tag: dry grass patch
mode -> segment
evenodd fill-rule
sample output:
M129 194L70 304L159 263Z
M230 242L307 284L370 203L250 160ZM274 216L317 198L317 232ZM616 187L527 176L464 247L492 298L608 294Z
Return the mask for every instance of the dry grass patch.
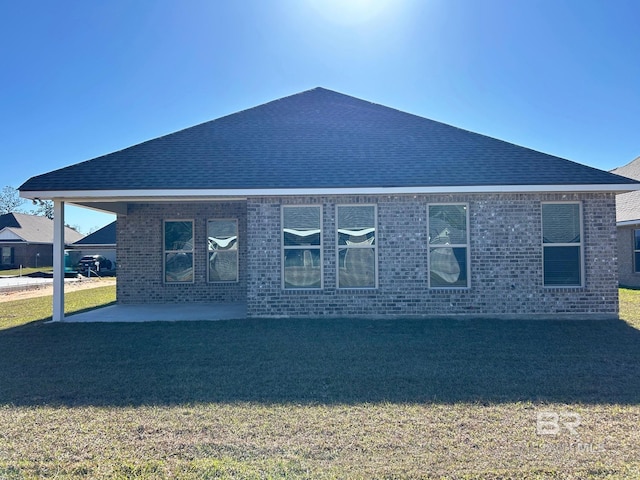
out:
M6 426L3 430L0 472L19 472L26 477L87 478L548 478L631 478L640 475L637 424L640 419L637 407L613 407L519 404L501 405L456 404L452 405L427 404L423 405L370 404L350 405L300 405L218 404L168 407L127 407L115 409L92 407L5 407L0 413ZM536 435L536 413L542 408L581 413L583 420L579 439L564 434L553 438Z

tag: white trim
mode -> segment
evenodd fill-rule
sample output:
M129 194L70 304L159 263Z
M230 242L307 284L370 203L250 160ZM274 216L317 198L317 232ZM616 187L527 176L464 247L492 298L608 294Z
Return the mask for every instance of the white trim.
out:
M352 203L348 204L335 204L335 248L336 256L335 260L336 264L336 288L338 291L345 290L355 290L372 291L379 288L379 272L378 249L379 238L378 221L378 204L365 204ZM374 286L370 287L340 287L340 253L343 249L347 254L350 249L372 249L374 253ZM373 207L374 211L374 224L372 228L368 228L357 231L348 229L339 228L339 209L342 207ZM360 236L368 234L374 232L374 240L372 245L339 245L339 233L350 235Z
M616 223L616 227L627 226L640 225L640 219L635 219L637 220L631 220L621 221Z
M206 252L207 274L207 283L212 284L234 283L238 283L240 270L239 265L240 248L239 227L239 223L237 218L210 218L206 220ZM209 250L209 239L214 238L209 236L209 226L210 222L231 222L235 223L236 236L228 238L226 242L219 240L216 242L225 247L234 240L236 241L236 249L225 251L227 253L232 251L236 253L236 276L235 280L211 280L211 263L210 259L211 255L216 250Z
M640 273L640 270L636 270L636 256L640 251L639 249L636 249L636 232L640 232L640 229L636 228L635 227L632 231L631 238L631 247L632 255L631 259L632 267L632 271L635 275L636 274Z
M428 203L426 207L427 219L427 282L429 290L469 290L471 287L471 267L470 224L470 205L466 202L437 202L433 203ZM429 239L430 225L431 221L430 210L430 206L464 206L466 217L466 244L430 244ZM431 286L431 251L435 248L465 248L466 252L466 285L462 286Z
M162 247L163 285L176 285L195 284L195 279L196 251L195 246L196 239L195 230L195 223L194 219L181 219L170 218L166 219L163 219L162 226ZM167 281L166 264L167 253L191 253L192 257L192 279L189 281ZM191 249L169 250L166 249L166 223L178 223L191 223L192 232Z
M281 252L280 261L281 265L281 289L284 291L316 291L324 289L324 257L323 252L324 248L323 241L323 206L320 204L307 204L303 205L280 205L280 222L281 244L280 248ZM318 250L320 254L320 287L286 287L285 276L285 251L290 250L297 250ZM284 229L284 213L286 208L319 208L320 245L301 245L285 246L284 235L287 230L290 233L297 231L296 229Z
M46 199L63 198L68 201L82 201L89 202L98 200L123 201L133 201L141 199L157 201L172 201L178 199L203 199L219 197L231 197L224 200L238 200L253 196L306 196L329 195L419 194L472 193L545 193L606 192L622 193L640 190L640 183L636 184L586 184L514 185L427 186L403 187L383 187L379 186L367 187L305 188L207 189L174 189L104 190L80 190L20 191L20 197L31 199Z
M542 257L542 282L544 288L584 288L586 284L585 275L586 275L585 260L584 224L584 218L583 205L581 201L543 201L540 205L541 233ZM566 243L544 243L544 216L543 209L544 205L557 205L559 204L571 204L579 206L580 238L580 242ZM546 249L555 247L578 247L580 255L579 262L580 274L580 284L575 285L553 284L549 285L545 284L544 258Z

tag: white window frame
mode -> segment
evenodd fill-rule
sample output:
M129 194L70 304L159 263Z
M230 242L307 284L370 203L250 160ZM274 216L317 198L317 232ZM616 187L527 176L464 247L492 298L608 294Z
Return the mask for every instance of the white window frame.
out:
M471 288L471 282L470 225L470 210L468 202L435 202L427 204L426 212L427 220L427 270L428 288L434 290L467 290ZM430 215L430 206L461 206L465 208L466 216L466 243L462 244L431 244L429 239L430 225L431 220ZM466 285L462 286L445 286L439 285L431 286L431 252L432 248L466 248Z
M640 274L640 270L636 268L636 255L640 255L640 249L636 249L636 233L637 231L640 235L640 229L636 228L632 230L632 247L631 245L632 251L632 258L633 272L637 274Z
M307 204L303 205L281 205L280 212L281 216L280 221L281 249L281 289L288 291L316 291L324 289L324 257L323 238L324 234L323 221L323 206L316 204ZM310 207L319 209L320 229L320 245L303 245L285 246L284 227L284 213L286 209L291 208L310 208ZM285 252L288 250L297 250L311 250L309 249L319 250L320 256L320 287L287 287L285 283Z
M195 267L196 263L195 234L195 223L194 219L164 219L162 227L162 253L163 275L163 283L169 285L178 285L191 284L195 283ZM167 253L192 253L192 265L193 271L191 281L167 281L166 274L166 257ZM166 250L166 224L171 222L191 223L192 233L192 248L189 250Z
M225 283L238 283L240 271L239 270L240 243L239 226L238 219L232 218L211 218L206 220L206 247L207 279L208 283L218 284ZM211 273L210 254L213 252L209 250L209 222L234 222L236 226L236 280L211 280Z
M542 247L542 283L545 288L583 288L585 284L584 233L584 224L583 205L581 201L543 201L540 209L541 217L541 235L540 239ZM570 204L579 206L580 238L580 242L568 243L544 243L544 205L558 205L560 204ZM561 284L555 285L547 285L544 280L545 274L544 268L545 262L545 252L547 248L553 248L555 247L579 247L579 267L580 283L575 285L565 285Z
M379 288L378 244L378 236L379 232L378 227L378 215L377 204L336 204L335 209L335 241L336 263L336 288L339 290L364 290L371 291ZM339 225L338 217L339 219L338 211L340 207L374 207L374 221L375 237L373 245L339 245L339 233L338 229ZM351 249L358 249L363 248L372 249L374 253L374 267L375 271L374 278L374 286L370 287L340 287L339 281L340 271L339 273L340 267L339 263L340 259L340 251Z

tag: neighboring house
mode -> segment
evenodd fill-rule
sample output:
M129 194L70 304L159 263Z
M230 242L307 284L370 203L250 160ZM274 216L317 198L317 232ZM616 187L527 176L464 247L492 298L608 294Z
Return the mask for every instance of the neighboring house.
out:
M618 251L619 281L621 286L632 287L640 287L640 192L636 191L617 195L616 214L618 230ZM640 181L640 156L628 164L611 172Z
M109 224L73 243L69 245L67 252L70 258L70 265L76 265L83 256L96 255L100 255L108 259L115 268L116 262L116 220Z
M21 267L41 267L53 265L53 251L54 221L46 217L17 213L9 213L0 216L0 269L12 269ZM65 226L65 241L73 242L83 238L82 234Z
M31 178L20 187L22 197L53 199L56 212L62 212L66 202L117 213L118 303L246 302L249 317L460 316L618 316L615 194L640 188L636 181L499 140L321 88L316 88L136 145L117 152ZM62 288L59 282L54 299L54 320L62 320Z

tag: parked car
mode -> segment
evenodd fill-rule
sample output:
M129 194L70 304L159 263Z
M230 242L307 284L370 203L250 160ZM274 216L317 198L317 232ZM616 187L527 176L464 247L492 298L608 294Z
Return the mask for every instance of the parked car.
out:
M94 272L99 272L105 270L112 270L112 262L108 259L101 255L91 255L87 256L83 256L80 260L77 268L80 273L88 277L89 269Z

